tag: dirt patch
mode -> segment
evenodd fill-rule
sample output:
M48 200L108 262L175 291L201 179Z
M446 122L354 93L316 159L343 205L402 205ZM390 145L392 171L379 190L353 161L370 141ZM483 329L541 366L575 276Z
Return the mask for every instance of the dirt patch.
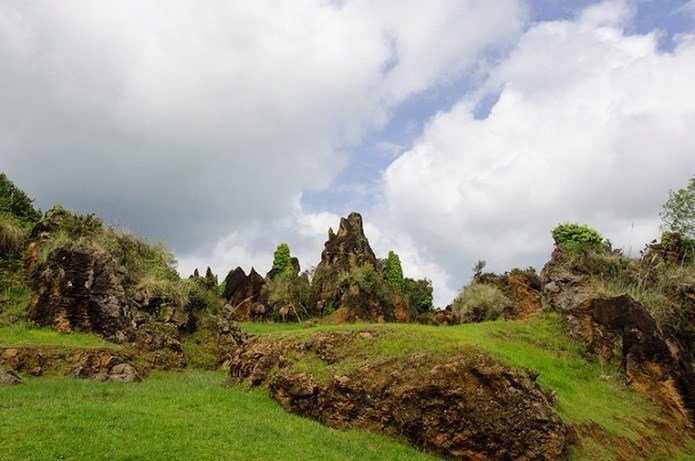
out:
M230 368L229 381L246 383L255 386L267 383L271 397L292 412L310 417L330 426L339 428L360 427L405 439L434 453L460 459L564 459L568 442L567 430L539 387L528 375L514 371L483 354L473 351L446 358L417 354L378 360L364 360L363 364L345 375L335 374L328 381L309 372L299 372L291 365L303 359L316 356L328 366L355 356L344 356L353 341L374 339L374 331L317 333L302 340L255 338L237 352Z

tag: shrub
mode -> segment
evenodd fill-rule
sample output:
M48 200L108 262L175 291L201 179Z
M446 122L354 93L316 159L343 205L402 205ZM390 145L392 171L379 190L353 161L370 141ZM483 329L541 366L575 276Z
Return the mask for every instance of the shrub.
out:
M394 251L389 251L385 266L385 276L387 280L393 288L402 293L404 280L403 272L399 256Z
M502 291L492 285L474 282L463 289L454 301L452 305L452 311L462 323L480 322L502 318L506 310L512 307L512 301L504 295Z
M20 255L23 249L25 240L25 230L15 220L4 214L0 214L0 259L15 259Z
M603 238L599 232L590 227L573 223L560 224L552 230L552 235L556 245L560 246L572 252L587 252L591 251L598 252L602 252L605 248Z
M348 272L341 274L340 281L341 285L356 285L364 292L370 293L375 291L379 284L383 284L384 282L372 264L367 264L355 267Z

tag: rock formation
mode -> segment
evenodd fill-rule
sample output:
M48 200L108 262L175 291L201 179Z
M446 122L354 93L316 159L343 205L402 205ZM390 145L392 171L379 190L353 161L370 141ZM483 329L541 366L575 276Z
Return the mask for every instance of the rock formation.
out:
M30 318L40 325L50 326L63 333L75 331L95 332L114 342L124 342L134 338L136 312L126 304L125 292L116 276L118 266L109 256L97 254L87 249L75 246L57 248L48 257L46 262L35 268L33 286L35 293L31 300L29 308Z
M483 273L474 277L475 282L493 285L512 301L512 306L504 314L504 319L523 319L528 315L541 309L541 278L534 272L527 270L513 269L511 272L500 275L489 273Z
M328 323L337 323L361 321L381 322L386 321L409 321L411 317L403 297L390 287L379 267L378 261L364 233L362 216L353 212L346 218L342 218L337 233L330 231L314 279L314 284L319 294L319 311L331 306L336 313L324 320ZM348 276L358 269L364 270L359 276L365 279L362 284Z
M353 268L367 264L371 264L376 267L377 261L376 257L364 233L362 218L360 214L353 212L346 218L341 218L338 233L329 233L329 238L322 253L320 263L316 270L327 269L338 271L348 271Z
M544 298L551 308L559 311L564 317L566 330L572 338L585 344L588 350L603 364L612 360L614 350L621 344L621 361L629 382L638 392L657 401L670 411L677 419L691 425L695 422L695 377L690 366L681 360L675 346L671 345L648 310L626 294L608 298L597 295L590 282L589 274L567 266L565 251L557 247L541 273Z
M237 268L229 272L225 280L225 289L222 295L226 302L226 307L234 319L240 321L246 321L262 318L265 313L265 308L264 289L265 282L262 276L252 268L248 276L241 267Z
M306 354L316 354L320 360L330 364L341 359L335 353L340 346L355 340L372 340L377 332L355 332L315 333L299 345L256 338L237 351L230 370L230 381L246 382L252 385L268 384L271 397L292 412L310 417L330 426L340 428L365 428L406 439L435 453L459 459L564 459L567 443L567 430L539 387L529 376L512 370L477 352L448 358L438 358L417 354L366 364L345 375L336 375L326 380L308 373L292 371L291 363Z

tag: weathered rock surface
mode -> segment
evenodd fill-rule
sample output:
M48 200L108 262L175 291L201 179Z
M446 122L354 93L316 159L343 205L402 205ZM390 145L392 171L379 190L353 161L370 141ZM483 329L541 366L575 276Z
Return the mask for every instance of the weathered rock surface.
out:
M236 353L230 369L230 381L244 381L252 385L268 384L270 395L287 409L337 428L359 427L406 439L433 452L454 458L472 460L495 459L564 459L567 445L567 430L541 390L527 375L512 370L479 353L471 353L446 359L417 354L375 362L367 362L353 372L327 379L291 370L292 361L305 354L315 354L328 365L340 359L334 353L340 346L359 337L366 341L374 337L375 331L355 332L315 333L299 345L278 341L252 340Z
M514 269L511 272L500 275L486 273L475 277L475 282L494 285L506 296L511 300L513 304L504 315L504 319L523 319L528 315L541 309L542 305L541 289L542 287L541 278L536 274L527 270Z
M348 271L353 268L367 264L371 264L376 267L377 259L364 233L362 216L354 211L346 218L341 218L339 228L337 234L330 234L328 240L325 245L318 268L326 269L330 268L339 271Z
M21 377L11 370L0 370L0 386L7 386L21 384L22 380Z
M226 301L226 308L234 319L238 321L246 321L264 318L266 311L264 295L264 290L265 280L253 267L247 276L242 267L238 267L229 272L225 280L225 289L222 296Z
M363 222L360 214L353 212L346 218L342 218L337 233L330 232L322 253L321 261L317 267L314 281L319 293L319 312L327 306L332 306L336 312L324 320L325 323L339 323L361 321L379 322L390 321L405 322L411 320L411 315L402 296L394 291L382 290L377 285L370 291L360 287L359 284L346 282L340 278L354 269L369 265L375 270L374 279L383 286L387 284L382 273L380 273L377 259L364 233Z
M19 372L24 372L37 376L47 373L102 380L110 380L127 382L140 379L140 373L129 363L134 361L136 353L129 351L105 348L74 348L42 346L6 347L0 348L0 366L10 368ZM150 368L144 364L143 369L146 373Z
M549 306L563 314L567 332L573 338L585 344L587 348L600 362L605 363L611 360L616 349L621 349L621 360L629 382L640 393L653 399L669 410L673 416L691 426L695 421L695 377L688 366L679 358L679 354L669 342L648 310L626 294L615 297L607 298L597 295L590 282L589 274L576 269L572 270L564 264L565 256L562 249L557 248L541 273L543 285L543 294Z
M35 268L33 286L35 293L31 300L29 307L30 318L40 325L49 326L63 333L75 331L95 332L112 341L121 343L134 338L135 311L127 305L124 290L116 277L117 265L110 257L96 254L90 250L76 246L56 248L49 256L46 262Z

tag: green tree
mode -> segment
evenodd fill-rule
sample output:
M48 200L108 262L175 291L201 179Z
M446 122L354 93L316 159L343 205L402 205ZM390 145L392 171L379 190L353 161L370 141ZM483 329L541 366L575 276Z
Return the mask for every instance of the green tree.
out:
M431 281L427 279L422 279L416 280L409 278L404 278L403 292L412 310L420 314L424 313L433 309L433 289Z
M399 256L393 251L389 251L387 260L386 261L385 274L386 278L390 285L398 291L401 292L403 291L403 283L404 279L403 272Z
M29 198L25 192L15 186L13 182L3 173L0 173L0 211L12 215L25 223L32 223L41 219L41 213L33 208L33 200Z
M291 258L290 249L287 243L280 243L277 247L274 253L274 259L272 268L274 273L278 275L286 275L291 273L293 269L292 264Z
M683 236L689 239L695 239L695 174L689 181L687 186L674 192L673 190L669 191L669 198L663 206L663 210L660 215L663 223L663 228L671 232L679 233Z

